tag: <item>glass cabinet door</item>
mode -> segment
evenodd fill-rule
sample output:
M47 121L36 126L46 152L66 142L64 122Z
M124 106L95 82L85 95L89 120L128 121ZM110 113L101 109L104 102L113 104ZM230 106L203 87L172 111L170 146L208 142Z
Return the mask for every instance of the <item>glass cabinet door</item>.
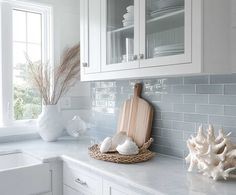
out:
M138 67L138 61L137 57L138 49L138 41L137 37L139 33L139 29L138 28L139 24L138 11L138 0L101 0L103 1L101 9L105 9L102 12L103 16L102 17L102 58L103 70L112 70L127 69L131 68Z
M141 43L140 50L140 57L147 60L142 61L140 66L153 66L183 63L191 62L191 0L148 0L142 1L140 1L141 26L140 43Z

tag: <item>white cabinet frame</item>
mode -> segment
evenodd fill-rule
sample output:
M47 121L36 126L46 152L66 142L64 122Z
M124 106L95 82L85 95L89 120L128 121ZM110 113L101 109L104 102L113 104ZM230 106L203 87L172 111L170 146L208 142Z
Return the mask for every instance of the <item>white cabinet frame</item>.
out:
M100 26L101 16L101 0L95 0L97 1L91 0L82 0L84 1L80 1L80 7L81 14L80 12L81 20L81 40L80 44L81 48L81 71L85 74L96 73L100 72L100 62L101 54L100 56L101 44L101 30Z

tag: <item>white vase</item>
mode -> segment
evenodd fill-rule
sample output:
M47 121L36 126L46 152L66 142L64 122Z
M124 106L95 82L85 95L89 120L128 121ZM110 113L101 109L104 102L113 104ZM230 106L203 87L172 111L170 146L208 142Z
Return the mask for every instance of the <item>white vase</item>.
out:
M57 105L46 105L42 107L42 112L39 116L37 121L38 131L39 134L44 141L50 142L57 141L58 138L62 135L64 128L63 126L61 113L58 110L58 109Z

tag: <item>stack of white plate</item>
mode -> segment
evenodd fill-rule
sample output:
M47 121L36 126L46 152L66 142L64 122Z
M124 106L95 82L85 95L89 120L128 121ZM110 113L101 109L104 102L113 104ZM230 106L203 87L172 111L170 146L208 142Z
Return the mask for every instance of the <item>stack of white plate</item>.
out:
M134 7L133 5L129 6L126 8L127 11L128 12L123 15L123 18L122 22L124 27L129 26L134 24Z
M183 53L184 53L184 44L180 43L179 44L175 44L160 46L154 48L154 51L153 56L155 57L166 56L173 55L177 55Z

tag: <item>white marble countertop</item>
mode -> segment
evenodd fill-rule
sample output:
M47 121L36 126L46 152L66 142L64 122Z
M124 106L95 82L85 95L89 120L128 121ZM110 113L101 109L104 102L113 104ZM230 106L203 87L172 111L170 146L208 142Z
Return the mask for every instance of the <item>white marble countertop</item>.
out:
M153 159L147 162L129 165L118 164L107 162L99 161L91 158L88 154L87 148L90 146L88 139L76 140L69 138L63 138L56 142L47 143L40 140L35 140L0 144L0 152L4 151L21 150L31 154L45 161L48 161L59 158L71 160L92 170L98 173L100 173L108 177L112 177L116 180L119 180L130 185L133 185L138 188L146 191L152 194L185 195L214 195L218 194L223 195L236 195L236 180L222 181L215 181L197 173L188 173L187 168L183 160L157 154Z

